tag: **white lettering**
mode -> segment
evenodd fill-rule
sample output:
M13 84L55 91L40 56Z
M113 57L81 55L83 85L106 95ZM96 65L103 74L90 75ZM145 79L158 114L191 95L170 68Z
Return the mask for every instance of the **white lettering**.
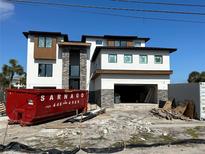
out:
M63 103L64 105L68 103L66 102L65 100Z
M81 93L81 98L85 97L84 96L84 93Z
M68 97L68 95L66 94L64 94L64 99L67 99Z
M73 94L71 94L70 97L70 99L73 99Z
M76 93L76 98L79 98L79 93Z
M40 99L42 103L45 99L45 95L41 95L41 99Z
M57 96L57 100L61 100L61 95L59 93Z
M53 95L50 95L50 96L49 100L53 100L54 99Z

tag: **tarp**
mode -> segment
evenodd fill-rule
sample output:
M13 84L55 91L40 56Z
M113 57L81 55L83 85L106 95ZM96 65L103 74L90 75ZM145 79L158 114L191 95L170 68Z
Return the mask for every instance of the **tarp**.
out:
M181 140L167 143L163 143L145 144L125 144L127 145L122 144L116 145L118 146L103 148L82 148L76 147L69 151L67 150L63 151L65 150L51 149L45 150L34 148L31 147L17 142L12 142L6 145L0 145L0 152L11 151L22 152L29 153L54 154L76 154L80 149L85 152L88 153L113 153L123 151L126 146L126 149L137 148L150 147L154 147L170 145L175 145L194 144L205 144L205 139L184 139L186 140Z

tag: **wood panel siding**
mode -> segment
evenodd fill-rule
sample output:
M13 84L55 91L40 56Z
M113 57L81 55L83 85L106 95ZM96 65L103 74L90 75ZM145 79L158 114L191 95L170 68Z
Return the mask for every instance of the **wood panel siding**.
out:
M133 47L134 45L133 41L127 41L127 47Z
M55 37L51 37L52 39L52 47L50 48L42 48L38 47L38 43L39 39L38 35L35 35L34 38L34 59L40 59L55 60L56 58L56 48L57 38ZM49 35L48 37L50 37Z
M114 41L112 40L108 40L108 46L115 46L114 43Z
M104 74L110 74L114 75L112 74L127 75L170 75L174 72L171 70L101 70L97 69L93 74L92 79L94 79L98 77L99 75Z

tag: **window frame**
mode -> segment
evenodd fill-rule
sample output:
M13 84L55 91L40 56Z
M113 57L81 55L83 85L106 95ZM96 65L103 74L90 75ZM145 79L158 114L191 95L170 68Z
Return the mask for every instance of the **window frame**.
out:
M38 66L38 77L53 77L53 64L51 64L39 63ZM44 73L40 73L40 68L41 64L43 66L44 70L42 70L43 72ZM50 70L48 68L48 66L51 66L51 71L49 76L49 72L46 71Z
M53 41L52 37L46 36L38 36L38 48L52 48ZM43 40L43 46L40 46L40 38L44 39ZM51 46L47 46L47 41L50 40L51 42Z
M154 63L157 64L163 64L163 55L154 55ZM160 63L156 62L156 57L161 57L161 62Z
M148 55L144 54L140 54L139 57L139 64L148 64ZM146 56L146 62L144 63L141 62L140 59L141 56Z
M133 62L133 54L124 54L124 63L128 64L132 64ZM125 59L126 56L131 56L131 62L126 62Z
M117 63L117 54L113 53L109 53L111 54L108 54L108 63ZM116 56L116 61L114 62L110 62L110 60L109 56Z

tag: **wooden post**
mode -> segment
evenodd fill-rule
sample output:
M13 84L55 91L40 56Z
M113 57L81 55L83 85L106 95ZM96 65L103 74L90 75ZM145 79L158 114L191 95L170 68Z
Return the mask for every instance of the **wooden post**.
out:
M3 140L3 143L2 144L4 145L6 139L8 128L8 120L7 123L6 128Z
M81 131L82 121L83 113L81 113L80 126L80 147L81 149L81 145L82 135L82 129Z

